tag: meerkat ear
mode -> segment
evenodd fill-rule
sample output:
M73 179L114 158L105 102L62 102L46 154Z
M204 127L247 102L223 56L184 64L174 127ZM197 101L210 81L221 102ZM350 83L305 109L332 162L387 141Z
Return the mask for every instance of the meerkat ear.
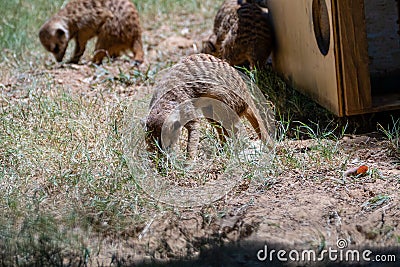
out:
M67 26L63 22L59 21L60 22L56 22L54 25L55 32L54 33L56 37L60 38L64 38L69 39L69 34Z
M202 44L202 48L201 52L204 53L215 53L216 51L215 45L214 45L212 41L208 40L204 40Z
M60 38L64 36L65 36L66 33L65 32L62 28L58 28L56 31L56 35L59 39Z
M173 125L173 129L176 130L178 130L181 126L181 125L180 121L175 121Z

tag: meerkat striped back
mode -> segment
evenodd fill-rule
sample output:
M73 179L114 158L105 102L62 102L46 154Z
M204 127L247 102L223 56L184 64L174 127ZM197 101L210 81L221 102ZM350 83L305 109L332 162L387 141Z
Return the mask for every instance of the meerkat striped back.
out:
M272 28L269 18L268 13L255 3L265 3L265 1L245 1L225 0L215 17L214 26L214 31L207 41L203 42L203 52L208 53L225 60L232 65L238 65L249 64L251 68L258 67L264 67L272 51L274 40Z
M146 140L149 150L153 150L157 149L157 142L159 147L168 146L174 142L162 145L162 133L166 120L171 122L173 128L177 122L178 127L171 130L170 140L176 140L181 126L188 129L189 137L187 151L192 158L196 154L198 142L199 124L195 119L189 120L187 124L181 125L179 119L169 120L174 112L178 111L179 116L184 116L188 117L186 113L191 112L199 108L208 107L207 101L198 104L201 99L212 99L226 106L236 114L238 118L243 117L247 118L261 140L265 141L269 139L266 122L260 114L256 104L245 80L241 73L227 63L211 55L205 54L196 54L182 58L180 62L170 68L158 79L157 79L153 97L150 104L149 113L146 119L146 130L148 134ZM187 103L182 110L182 103Z
M264 67L273 49L273 34L271 25L269 20L268 13L263 11L260 7L254 4L243 3L237 11L238 21L237 19L237 24L233 25L221 46L221 53L223 58L232 65L239 65L248 62L251 67Z

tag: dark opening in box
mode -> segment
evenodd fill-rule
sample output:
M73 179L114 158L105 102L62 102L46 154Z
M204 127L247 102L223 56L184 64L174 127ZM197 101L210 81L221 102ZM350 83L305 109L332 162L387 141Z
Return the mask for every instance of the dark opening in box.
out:
M400 104L400 37L399 16L400 12L399 1L389 0L364 0L365 24L368 46L369 66L372 100L373 107L378 107L384 105L396 105Z

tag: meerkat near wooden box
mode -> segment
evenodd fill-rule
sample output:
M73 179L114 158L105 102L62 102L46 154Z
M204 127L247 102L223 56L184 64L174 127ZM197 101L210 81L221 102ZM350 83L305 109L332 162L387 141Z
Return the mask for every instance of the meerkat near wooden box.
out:
M251 68L258 67L263 67L267 62L273 48L273 33L271 24L268 17L268 13L260 7L266 7L266 0L262 1L257 1L225 0L219 9L215 17L214 22L213 32L207 40L203 41L203 45L202 52L211 54L226 61L232 65L240 65L249 64Z
M53 16L40 28L39 37L42 44L46 49L53 54L59 63L63 60L69 41L74 38L76 45L70 63L78 63L85 50L87 42L92 38L97 36L97 41L95 45L95 50L93 58L93 62L97 64L101 63L104 57L108 56L112 58L118 56L125 51L129 50L133 52L134 56L133 60L138 64L142 63L144 55L141 36L142 32L138 13L133 3L128 0L72 0L63 8Z
M146 140L149 151L157 151L158 147L165 148L173 146L179 135L181 128L185 127L188 131L187 153L189 158L195 158L199 141L199 132L200 122L193 117L185 120L185 116L189 116L191 112L201 109L203 113L210 109L219 109L220 116L204 115L204 117L218 124L220 118L230 121L228 127L233 126L241 116L248 120L260 139L264 141L269 141L269 126L266 121L261 115L245 81L239 71L232 67L228 63L208 54L196 54L182 58L179 63L171 67L168 71L156 85L150 105L150 110L145 122L147 135ZM162 144L162 132L165 128L165 122L169 123L166 128L172 136L168 136L167 143ZM166 121L174 117L170 122ZM227 127L223 123L221 127ZM226 111L222 111L226 106Z

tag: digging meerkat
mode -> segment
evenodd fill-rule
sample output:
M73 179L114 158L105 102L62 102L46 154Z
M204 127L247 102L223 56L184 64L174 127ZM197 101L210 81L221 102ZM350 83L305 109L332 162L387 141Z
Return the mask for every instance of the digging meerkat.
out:
M200 112L210 121L220 124L222 128L218 127L220 136L229 133L227 128L235 125L240 117L244 117L248 120L260 139L265 142L270 141L267 122L261 116L247 85L239 71L232 67L228 63L208 54L196 54L182 58L176 65L172 66L156 85L149 109L149 113L145 120L146 134L146 141L149 151L156 151L158 147L165 148L172 147L176 142L181 132L181 128L185 127L188 131L187 154L192 159L196 157L199 140L199 131L200 123L195 113ZM166 139L162 140L162 131L168 131Z

